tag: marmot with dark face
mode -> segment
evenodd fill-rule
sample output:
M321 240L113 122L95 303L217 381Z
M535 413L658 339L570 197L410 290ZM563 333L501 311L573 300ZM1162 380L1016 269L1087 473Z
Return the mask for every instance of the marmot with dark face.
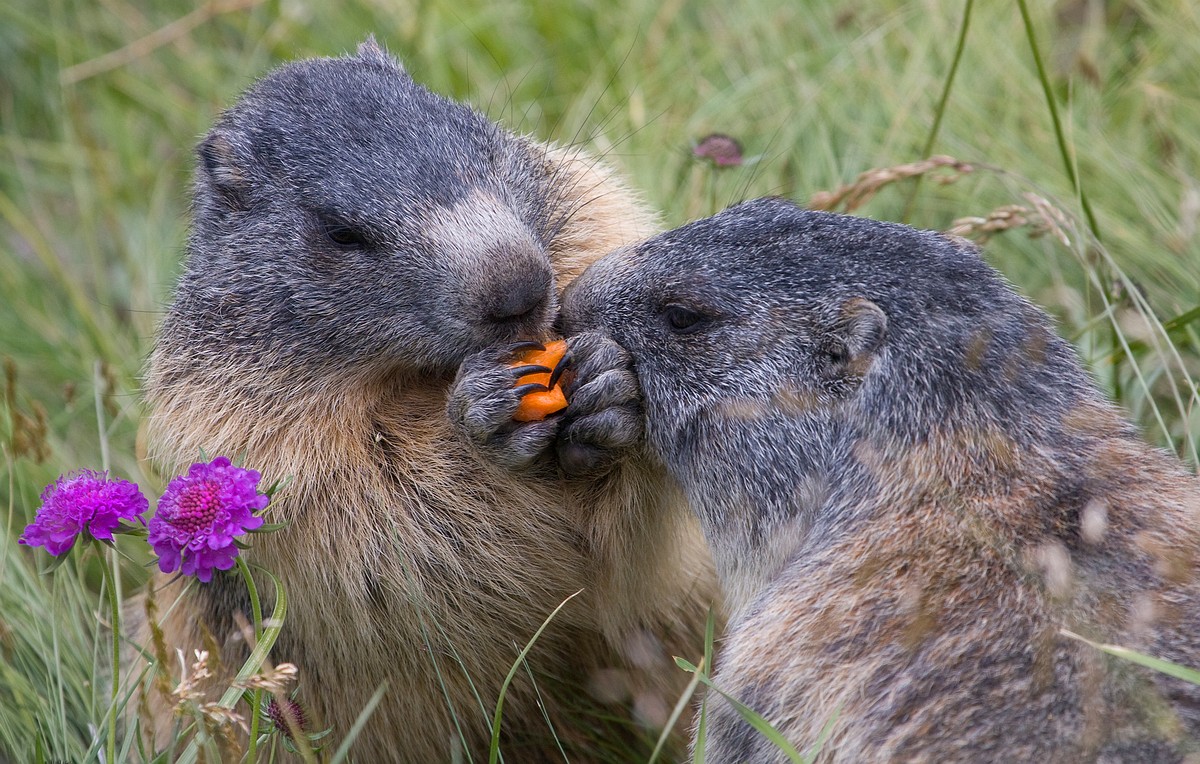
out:
M572 284L563 300L567 333L596 334L625 348L642 393L648 451L688 496L710 544L731 613L729 631L716 656L715 684L765 716L800 751L813 744L833 719L819 761L901 761L1176 762L1195 754L1200 737L1200 688L1106 655L1063 631L1200 667L1200 484L1173 455L1149 446L1096 387L1044 312L1022 298L964 242L890 223L804 210L786 201L752 201L601 259ZM715 697L708 724L708 762L782 762L784 754Z
M387 688L353 748L358 761L434 762L487 754L491 718L502 683L522 647L557 606L576 592L540 638L506 694L500 750L513 761L570 760L609 759L619 737L639 747L664 720L688 680L669 658L702 650L703 625L717 588L703 540L682 503L672 512L602 427L590 427L585 390L571 420L579 441L592 454L587 475L563 473L544 449L565 418L551 420L538 440L506 424L519 399L502 345L552 335L561 289L598 255L651 233L654 219L616 178L590 158L508 133L476 112L417 86L396 61L370 41L355 56L290 63L258 82L200 143L188 261L151 358L146 388L151 456L166 469L177 469L205 454L237 456L269 478L291 479L267 519L290 523L285 530L255 538L247 559L276 573L288 591L290 612L271 659L299 665L300 697L316 730L331 724L336 738L347 732L378 687ZM190 652L208 630L225 646L224 665L231 674L245 656L233 614L249 610L243 583L233 574L193 587L162 623L168 646ZM505 387L476 402L478 375L507 375ZM177 583L158 595L164 612L181 586ZM163 708L156 729L169 734L169 708ZM454 380L467 359L473 372Z

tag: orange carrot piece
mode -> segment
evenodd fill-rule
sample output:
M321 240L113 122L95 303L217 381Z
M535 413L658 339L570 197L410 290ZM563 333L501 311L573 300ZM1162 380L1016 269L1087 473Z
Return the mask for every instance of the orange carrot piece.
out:
M513 419L520 422L543 421L546 416L561 410L567 406L567 401L563 392L560 379L553 388L545 391L536 391L525 395L514 414ZM524 352L513 365L537 364L552 369L556 366L566 352L567 344L565 340L557 340L546 344L544 352L533 350ZM525 374L517 380L516 385L530 384L535 383L545 385L549 384L551 374L548 372Z

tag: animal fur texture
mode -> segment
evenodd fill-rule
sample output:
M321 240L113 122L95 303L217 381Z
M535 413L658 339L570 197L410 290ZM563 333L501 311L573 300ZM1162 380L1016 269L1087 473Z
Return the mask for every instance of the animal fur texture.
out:
M684 506L674 511L636 464L618 457L592 460L590 474L564 473L544 450L566 418L553 419L536 445L503 429L518 401L503 345L552 336L560 290L600 254L649 234L655 220L618 178L588 156L511 134L470 109L420 87L371 40L353 56L284 65L253 86L200 143L187 263L150 360L146 388L150 455L167 472L208 454L236 456L269 479L290 480L267 514L287 529L254 538L246 560L276 573L287 590L290 612L271 659L299 665L299 697L317 730L332 725L335 747L379 687L387 689L352 749L358 762L432 762L486 756L491 720L502 683L519 652L553 610L575 593L540 638L506 694L500 751L511 761L561 760L560 744L573 761L603 760L624 744L636 751L653 740L687 681L669 656L699 653L706 614L717 588L704 542ZM249 614L245 587L234 574L192 587L170 608L185 584L159 577L157 599L168 649L202 649L209 631L221 646L226 680L247 654L234 614ZM571 426L599 457L617 445L588 430L588 412L577 406ZM160 744L170 736L172 703L156 698L149 704ZM144 617L134 638L150 644ZM468 358L477 374L455 375ZM478 374L505 384L481 386Z
M571 285L563 301L568 332L599 335L623 347L642 391L648 447L699 517L732 612L729 632L717 650L715 684L767 717L800 751L815 743L832 719L820 762L920 761L1177 762L1196 754L1200 733L1200 688L1106 655L1063 631L1200 667L1200 484L1175 456L1149 446L1095 386L1045 313L1020 296L965 242L895 224L804 210L780 199L764 199L743 204L601 259ZM716 698L708 720L707 762L783 762L785 754Z

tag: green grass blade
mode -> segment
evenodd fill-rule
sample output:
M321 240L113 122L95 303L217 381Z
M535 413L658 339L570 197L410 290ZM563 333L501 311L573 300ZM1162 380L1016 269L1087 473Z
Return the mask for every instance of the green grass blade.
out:
M1036 37L1034 26L1025 0L1017 0L1026 35L1034 61L1046 104L1050 114L1056 139L1065 170L1084 212L1090 230L1096 241L1101 241L1099 226L1091 205L1080 181L1075 161L1067 143L1057 105Z
M1060 629L1060 634L1069 638L1077 640L1105 653L1196 685L1200 685L1200 671L1165 660L1157 658L1120 646L1095 642L1065 629Z
M732 696L726 693L714 684L711 679L696 666L682 658L676 657L675 662L683 669L694 674L704 684L710 689L716 692L729 702L744 720L768 739L789 757L791 761L797 764L806 764L808 760L780 733L762 716Z
M1200 305L1161 323L1161 331L1169 337L1172 335L1184 333L1192 323L1200 320ZM1122 358L1148 350L1150 346L1148 342L1141 340L1130 340L1125 348L1117 348L1099 362L1104 363L1113 363Z
M703 764L706 755L705 750L707 743L707 721L708 699L707 692L702 700L697 725L697 731L694 743L694 764ZM703 660L701 665L706 668L713 665L716 615L714 610L710 607L706 623Z
M699 674L695 673L685 688L663 728L646 764L654 764L662 753L671 735L683 712L692 699L700 681ZM702 658L701 666L705 665Z
M387 687L387 681L381 684L361 711L332 758L329 764L341 764L348 756L352 745L376 707L381 701L386 693Z
M974 0L966 0L961 21L955 50L935 112L934 121L921 152L921 158L928 158L931 154L941 127L951 91L965 49ZM917 176L911 186L902 221L907 222L911 217L923 176Z
M707 743L707 696L701 704L697 726L697 731L694 743L693 764L704 764L706 755L705 751Z
M533 646L552 620L562 609L566 604L583 591L582 589L565 598L546 618L518 655L503 682L497 700L491 727L491 739L489 749L489 764L495 764L499 756L499 740L503 709L504 697L511 682Z
M839 705L831 715L819 734L817 739L812 748L806 755L806 761L810 762L815 761L829 739L840 716L841 708Z

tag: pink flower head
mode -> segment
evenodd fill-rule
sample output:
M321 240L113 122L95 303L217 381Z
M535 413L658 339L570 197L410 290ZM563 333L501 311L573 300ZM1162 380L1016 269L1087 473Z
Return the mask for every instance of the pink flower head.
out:
M41 496L42 503L33 522L26 527L18 543L34 546L43 546L51 554L57 556L70 550L81 533L85 533L95 539L110 540L121 519L138 519L148 508L148 501L140 492L137 485L121 479L109 480L107 472L83 470L63 476L46 488Z
M258 493L257 486L262 476L258 472L233 466L227 457L218 457L209 463L194 463L186 474L173 479L159 501L156 515L149 520L147 540L159 557L160 570L169 573L181 568L184 575L195 575L203 582L211 581L213 569L226 570L232 568L239 551L233 538L263 525L263 519L252 513L267 507L270 496Z
M273 696L265 705L265 713L271 720L279 731L289 740L294 742L293 729L302 732L306 732L309 726L309 721L302 705L294 699L285 698L282 704Z
M702 138L693 148L693 156L699 159L707 159L711 161L718 167L732 167L742 165L743 161L742 147L738 141L730 136L717 133L713 133Z

